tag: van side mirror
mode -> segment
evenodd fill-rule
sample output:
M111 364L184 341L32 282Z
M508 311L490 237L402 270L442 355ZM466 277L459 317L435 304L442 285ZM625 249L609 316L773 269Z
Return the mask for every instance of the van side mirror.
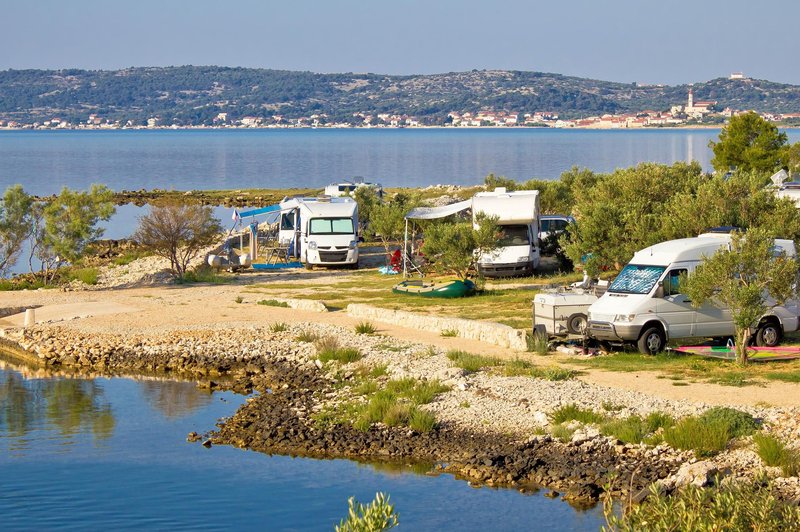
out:
M663 298L664 296L664 286L663 281L658 281L658 285L653 297L658 298Z

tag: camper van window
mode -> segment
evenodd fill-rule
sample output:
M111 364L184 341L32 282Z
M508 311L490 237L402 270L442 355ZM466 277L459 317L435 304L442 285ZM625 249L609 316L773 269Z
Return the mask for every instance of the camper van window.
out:
M294 214L292 213L281 214L281 230L294 230Z
M502 233L499 243L499 247L516 246L529 245L528 229L528 225L504 225L499 228Z
M664 295L666 296L680 294L680 279L682 275L688 275L688 269L675 269L677 270L672 270L667 274L664 285Z
M350 218L314 218L310 220L309 234L354 234L353 220Z
M649 293L666 268L662 266L650 266L627 264L623 269L610 286L608 292L616 293L645 294Z

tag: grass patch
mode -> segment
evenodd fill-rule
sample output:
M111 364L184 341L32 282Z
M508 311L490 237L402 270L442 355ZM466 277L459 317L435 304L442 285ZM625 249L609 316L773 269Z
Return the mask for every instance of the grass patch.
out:
M458 337L458 330L454 329L445 329L441 330L440 335L442 337Z
M702 422L713 423L723 423L728 427L731 437L740 437L752 434L757 430L758 426L756 420L748 413L727 407L714 407L701 414L700 419Z
M800 382L800 372L768 372L763 375L766 379L779 381L786 382L796 383Z
M377 330L375 326L370 322L363 321L359 323L354 327L356 334L361 334L370 335L374 334Z
M753 380L749 379L747 374L743 372L727 372L717 377L711 378L711 382L725 386L740 387L756 384Z
M302 330L294 339L299 342L312 343L316 342L320 337L318 333L308 330Z
M421 432L427 432L435 427L435 418L431 413L418 409L419 406L431 402L436 395L450 389L437 381L421 381L411 378L389 380L381 389L378 385L362 383L357 391L366 391L369 399L367 403L361 407L353 426L360 430L368 430L372 423L382 422L388 426L408 426L414 430Z
M561 381L573 379L578 373L577 371L571 369L555 366L552 366L539 370L535 377L551 381Z
M500 366L500 362L497 358L491 357L487 357L470 353L462 350L450 350L446 356L456 366L468 372L476 372L485 367Z
M745 483L737 483L723 487L699 488L691 485L670 495L664 495L654 484L649 497L641 504L634 505L622 514L617 512L610 494L604 500L604 513L609 530L800 530L800 507L782 501L775 496L771 486L760 481L752 481Z
M112 263L118 266L124 266L129 264L137 260L151 255L151 253L145 250L139 249L133 249L125 252L123 254L116 257L112 261Z
M289 306L286 302L273 299L258 300L257 304L259 305L270 306L274 307L289 308Z
M756 451L759 456L766 465L780 467L784 476L789 477L797 476L800 471L800 451L789 448L781 441L774 436L762 433L757 433L753 435L753 441L756 447Z
M180 284L191 283L201 283L222 284L231 283L236 280L236 276L223 275L206 265L203 265L193 270L185 272L183 278L176 279L176 283Z
M71 268L66 272L66 279L68 282L77 280L87 285L96 285L98 281L99 271L97 268L89 267L84 268Z
M694 417L689 417L681 420L674 426L664 431L664 440L674 448L684 450L693 450L698 457L705 457L712 456L726 448L731 436L727 426L723 422L705 423Z
M410 413L409 426L411 429L421 433L426 433L432 430L436 424L435 416L429 412L415 408Z
M574 404L568 404L553 411L550 416L553 423L557 425L575 420L585 424L590 424L603 422L606 418L601 414L597 413L590 409L583 409Z
M552 437L564 443L569 442L577 429L568 427L561 424L556 424L551 429L551 433Z
M547 355L550 350L549 342L546 335L536 334L529 332L526 335L527 351L535 353L539 355Z
M361 353L357 348L339 348L332 350L324 350L318 353L318 357L321 362L325 363L330 361L334 361L342 363L350 363L355 362L361 359L363 355Z
M605 435L612 436L625 443L640 443L646 440L660 429L669 427L674 424L674 420L667 414L660 412L653 412L644 419L636 415L623 419L612 420L605 423L601 426L601 432Z
M269 327L270 332L275 333L284 332L288 330L289 326L284 322L274 322L276 323L272 323Z

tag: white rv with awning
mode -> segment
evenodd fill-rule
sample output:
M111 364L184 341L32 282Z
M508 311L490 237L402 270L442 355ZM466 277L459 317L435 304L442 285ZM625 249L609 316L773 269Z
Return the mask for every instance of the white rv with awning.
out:
M483 275L491 277L506 277L531 274L539 265L540 253L538 234L539 230L539 198L538 191L524 191L506 192L505 188L498 188L494 191L478 193L471 199L440 207L421 207L413 209L405 215L406 225L406 250L408 238L408 220L428 220L442 218L471 209L473 216L473 223L477 225L477 219L480 213L497 218L497 223L503 235L496 250L483 255L478 259L478 268ZM404 273L408 270L404 261Z

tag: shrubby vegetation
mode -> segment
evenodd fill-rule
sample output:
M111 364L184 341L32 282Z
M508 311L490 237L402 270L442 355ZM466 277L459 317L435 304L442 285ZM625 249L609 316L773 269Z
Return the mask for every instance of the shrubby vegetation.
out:
M397 514L393 506L389 502L389 496L382 493L378 492L372 502L366 505L360 503L353 497L348 498L348 514L347 518L342 520L335 528L336 532L378 532L390 529L396 527L399 523Z

